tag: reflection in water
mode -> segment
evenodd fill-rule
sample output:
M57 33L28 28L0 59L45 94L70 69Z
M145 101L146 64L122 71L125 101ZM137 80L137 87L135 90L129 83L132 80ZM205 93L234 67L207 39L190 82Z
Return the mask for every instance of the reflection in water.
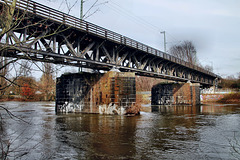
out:
M239 111L239 105L223 104L208 104L210 105L205 105L201 106L201 113L208 114L224 114L231 113Z
M176 115L181 114L199 114L200 112L200 110L201 106L182 106L171 105L167 106L152 106L152 111L155 112L160 112L162 114L172 114Z
M240 135L240 105L228 105L210 104L196 107L186 106L153 106L154 112L142 112L141 115L133 117L109 115L85 114L62 114L56 115L54 109L54 103L50 104L44 103L6 102L1 104L9 109L12 113L28 122L28 123L11 118L1 110L1 114L4 119L4 127L0 137L7 139L11 141L11 148L13 152L10 153L10 159L22 158L23 159L234 159L234 156L240 156L235 152L231 146L232 144L237 145L236 141ZM3 132L6 133L4 137Z
M139 131L140 135L139 137L145 137L141 142L144 149L141 149L141 152L145 154L141 156L145 159L151 159L151 157L160 157L164 159L173 159L181 157L182 158L197 159L202 157L196 152L198 148L198 144L192 142L197 142L200 140L200 136L197 130L196 123L196 119L197 119L195 115L199 113L200 107L180 106L154 106L155 112L151 113L145 113L154 117L146 117L145 121L149 121L148 118L150 118L151 126L147 129L146 123L140 123L138 126L140 127Z
M120 157L124 158L134 156L136 153L135 145L135 141L134 137L136 128L136 120L140 117L132 117L103 115L99 115L89 114L82 115L76 114L78 115L73 115L69 116L63 115L55 120L58 126L64 126L59 131L64 131L64 135L59 135L58 139L77 149L80 149L81 155L84 154L84 157L93 158L105 158L103 159L109 158L111 159L115 157ZM80 156L76 158L81 158Z
M164 115L165 114L172 114L176 115L183 114L189 115L194 114L224 114L236 112L238 109L239 111L239 105L235 104L222 104L215 103L211 104L198 106L178 106L174 105L162 106L152 106L152 112L158 112Z

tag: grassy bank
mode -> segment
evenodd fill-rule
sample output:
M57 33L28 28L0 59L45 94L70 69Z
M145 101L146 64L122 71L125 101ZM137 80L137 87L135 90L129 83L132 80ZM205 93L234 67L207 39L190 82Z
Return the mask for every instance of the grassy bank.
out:
M240 93L231 93L233 94L228 94L226 95L221 99L216 102L223 103L229 103L240 104Z

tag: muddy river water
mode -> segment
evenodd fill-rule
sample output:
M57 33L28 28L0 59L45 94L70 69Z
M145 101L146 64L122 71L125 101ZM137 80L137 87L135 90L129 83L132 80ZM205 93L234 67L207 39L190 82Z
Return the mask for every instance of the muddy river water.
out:
M6 150L9 159L93 159L157 159L240 159L240 105L209 104L197 107L185 106L154 107L155 112L141 112L141 115L133 117L113 115L81 114L55 114L55 102L1 102L0 105L9 109L14 116L12 117L3 110L0 110L2 118L1 137L1 152Z

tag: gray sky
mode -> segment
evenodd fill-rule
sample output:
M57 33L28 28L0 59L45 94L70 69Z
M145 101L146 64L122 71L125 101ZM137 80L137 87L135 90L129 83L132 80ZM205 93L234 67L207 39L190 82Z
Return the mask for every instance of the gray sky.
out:
M167 49L174 45L186 40L192 41L196 47L199 60L201 64L213 66L215 73L221 76L236 75L240 70L240 4L240 0L99 0L99 4L108 1L108 3L96 6L90 12L94 12L98 7L100 11L97 12L92 16L86 19L88 21L129 37L163 51L163 34L160 34L161 31L166 31L167 45ZM38 2L63 11L67 11L65 0L39 0ZM75 5L71 10L69 14L79 17L80 13L80 0ZM85 13L96 0L87 0L84 4ZM72 6L76 0L68 0L68 1Z

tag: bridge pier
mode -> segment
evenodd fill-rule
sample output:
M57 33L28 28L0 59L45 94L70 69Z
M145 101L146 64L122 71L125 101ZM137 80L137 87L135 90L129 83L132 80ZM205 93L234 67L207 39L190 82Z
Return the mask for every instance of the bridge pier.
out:
M200 84L196 83L187 82L187 83L178 83L158 84L154 86L153 85L152 92L152 102L151 100L152 105L199 105L200 103Z
M136 96L135 77L135 73L129 72L122 72L110 71L104 74L96 73L83 73L69 74L63 75L57 79L56 92L56 113L67 112L89 113L106 114L116 114L120 115L131 114L139 114L140 108L136 104Z

